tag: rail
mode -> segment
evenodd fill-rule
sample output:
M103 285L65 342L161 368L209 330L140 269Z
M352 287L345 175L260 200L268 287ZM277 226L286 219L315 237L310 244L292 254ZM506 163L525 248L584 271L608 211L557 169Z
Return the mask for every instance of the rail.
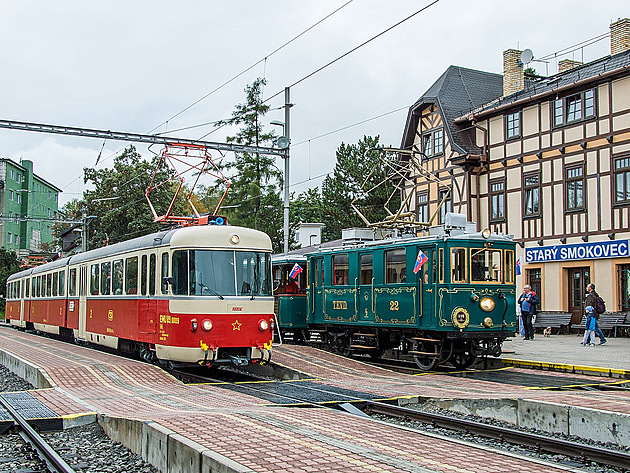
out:
M625 468L630 464L630 453L562 440L518 430L432 413L423 412L418 410L372 401L367 401L365 411L371 414L376 413L394 417L406 418L432 424L444 428L466 431L484 437L498 439L514 444L533 447L547 452L586 459L604 465Z
M47 465L53 473L75 473L75 470L71 468L47 442L28 424L27 420L18 413L3 396L0 395L0 404L10 415L21 430L20 434L25 441L32 445L40 457Z

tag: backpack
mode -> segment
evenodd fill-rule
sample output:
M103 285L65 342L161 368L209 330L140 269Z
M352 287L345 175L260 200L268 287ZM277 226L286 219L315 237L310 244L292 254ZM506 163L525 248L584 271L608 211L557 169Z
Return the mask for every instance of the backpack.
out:
M598 295L596 295L595 307L594 308L596 313L599 314L606 312L606 308L605 301Z

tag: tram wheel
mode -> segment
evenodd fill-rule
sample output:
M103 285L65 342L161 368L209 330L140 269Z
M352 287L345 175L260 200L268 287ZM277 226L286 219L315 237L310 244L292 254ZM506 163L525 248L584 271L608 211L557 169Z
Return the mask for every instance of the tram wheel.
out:
M439 364L439 360L437 357L414 356L414 360L417 366L423 371L428 371L432 369Z
M469 368L476 360L476 355L470 352L460 352L453 355L448 361L453 365L455 369L461 370Z

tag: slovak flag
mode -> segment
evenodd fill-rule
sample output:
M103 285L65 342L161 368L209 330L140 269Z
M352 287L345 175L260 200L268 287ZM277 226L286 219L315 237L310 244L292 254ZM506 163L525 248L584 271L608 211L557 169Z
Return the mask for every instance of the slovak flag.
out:
M299 274L300 273L304 270L303 269L298 263L295 263L289 275L290 278L296 279Z
M415 264L413 271L416 275L420 270L423 264L427 262L428 261L428 257L423 253L421 249L420 248Z
M516 276L521 275L521 258L519 257L516 261Z

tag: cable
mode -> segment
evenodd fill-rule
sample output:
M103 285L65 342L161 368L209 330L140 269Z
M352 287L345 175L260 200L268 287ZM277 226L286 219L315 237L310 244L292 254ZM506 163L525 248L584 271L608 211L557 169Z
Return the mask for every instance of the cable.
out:
M434 0L433 2L412 14L390 27L347 52L333 60L316 70L300 79L289 86L291 88L316 74L345 57L386 33L390 31L420 13L439 2L441 0ZM268 101L284 92L284 88L264 101Z
M233 81L261 63L265 61L270 57L302 36L345 7L354 0L350 0L326 16L279 47L264 57L216 88L180 111L148 132L150 133L188 110Z

